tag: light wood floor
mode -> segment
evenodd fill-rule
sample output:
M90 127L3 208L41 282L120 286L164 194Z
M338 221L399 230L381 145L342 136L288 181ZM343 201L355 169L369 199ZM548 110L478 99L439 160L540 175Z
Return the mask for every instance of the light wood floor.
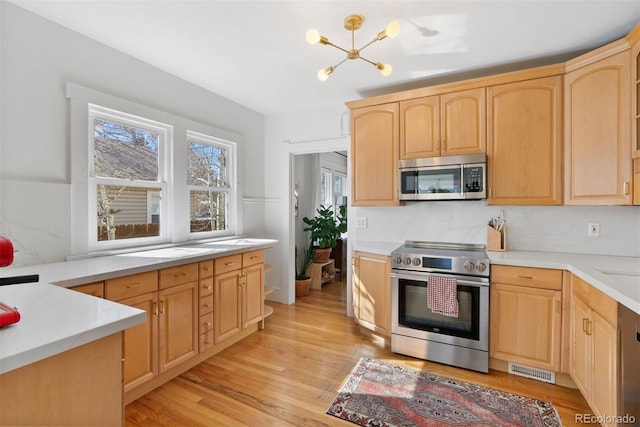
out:
M126 406L126 426L348 426L352 424L325 414L336 393L358 360L363 356L381 359L393 363L552 402L558 411L564 426L575 426L575 414L590 413L587 404L577 391L495 371L483 374L393 354L381 341L363 335L353 321L345 315L345 286L341 281L323 285L322 291L313 291L309 296L298 298L294 306L271 303L275 313L266 320L266 329L255 333L164 385Z

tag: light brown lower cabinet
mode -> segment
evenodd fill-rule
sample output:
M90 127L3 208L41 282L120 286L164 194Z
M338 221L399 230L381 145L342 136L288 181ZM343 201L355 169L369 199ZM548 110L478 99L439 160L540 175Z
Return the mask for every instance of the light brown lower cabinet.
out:
M252 325L262 320L264 311L264 251L260 250L215 259L214 298L214 344L220 343Z
M604 420L603 426L616 426L616 422L605 422L613 421L618 414L619 376L618 352L619 344L619 335L617 325L617 302L573 274L572 279L571 310L571 355L570 374L596 416Z
M556 372L560 371L562 322L562 271L558 270L522 267L502 266L492 266L490 294L490 357L506 361L519 363L529 366Z
M197 281L191 280L198 277L198 263L194 263L174 268L148 272L107 280L105 284L105 297L109 299L144 310L148 314L145 322L125 330L124 392L126 392L141 385L162 373L196 355L198 351L198 294Z
M391 258L387 256L355 251L353 257L352 265L353 271L353 306L355 319L361 326L387 337L391 337L391 295L390 280Z
M57 426L111 426L124 425L124 412L122 388L122 331L0 375L0 425Z

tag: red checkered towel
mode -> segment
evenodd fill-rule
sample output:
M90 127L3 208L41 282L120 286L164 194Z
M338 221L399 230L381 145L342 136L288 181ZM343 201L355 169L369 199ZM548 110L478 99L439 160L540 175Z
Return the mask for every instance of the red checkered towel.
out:
M457 283L456 278L434 275L430 275L428 278L427 297L427 307L432 310L432 312L451 317L458 317Z

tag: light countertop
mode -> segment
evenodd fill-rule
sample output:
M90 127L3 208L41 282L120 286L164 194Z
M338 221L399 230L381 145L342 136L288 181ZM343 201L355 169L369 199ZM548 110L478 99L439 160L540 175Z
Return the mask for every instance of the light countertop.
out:
M20 322L0 328L0 374L16 369L134 326L145 321L146 313L142 310L45 283L31 283L5 286L0 286L0 300L9 306L17 308L21 316Z
M0 328L0 374L10 371L107 336L144 322L146 315L144 311L107 300L83 294L64 288L127 275L254 250L270 248L276 244L277 240L265 239L237 238L187 245L38 265L2 268L0 277L9 277L39 274L39 282L4 286L0 286L0 301L12 307L16 307L21 315L20 322Z
M567 270L586 281L607 295L636 313L640 315L640 258L635 257L547 252L510 250L506 252L487 251L492 265L504 265L545 268ZM352 250L374 253L382 255L390 255L392 251L401 246L404 242L353 241Z

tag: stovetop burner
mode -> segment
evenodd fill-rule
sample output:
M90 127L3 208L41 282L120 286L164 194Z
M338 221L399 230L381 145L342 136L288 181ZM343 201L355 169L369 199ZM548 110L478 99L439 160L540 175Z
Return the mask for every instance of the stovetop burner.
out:
M489 277L490 262L483 244L470 244L435 242L407 241L403 245L392 252L392 268L397 269L426 272L447 273Z

